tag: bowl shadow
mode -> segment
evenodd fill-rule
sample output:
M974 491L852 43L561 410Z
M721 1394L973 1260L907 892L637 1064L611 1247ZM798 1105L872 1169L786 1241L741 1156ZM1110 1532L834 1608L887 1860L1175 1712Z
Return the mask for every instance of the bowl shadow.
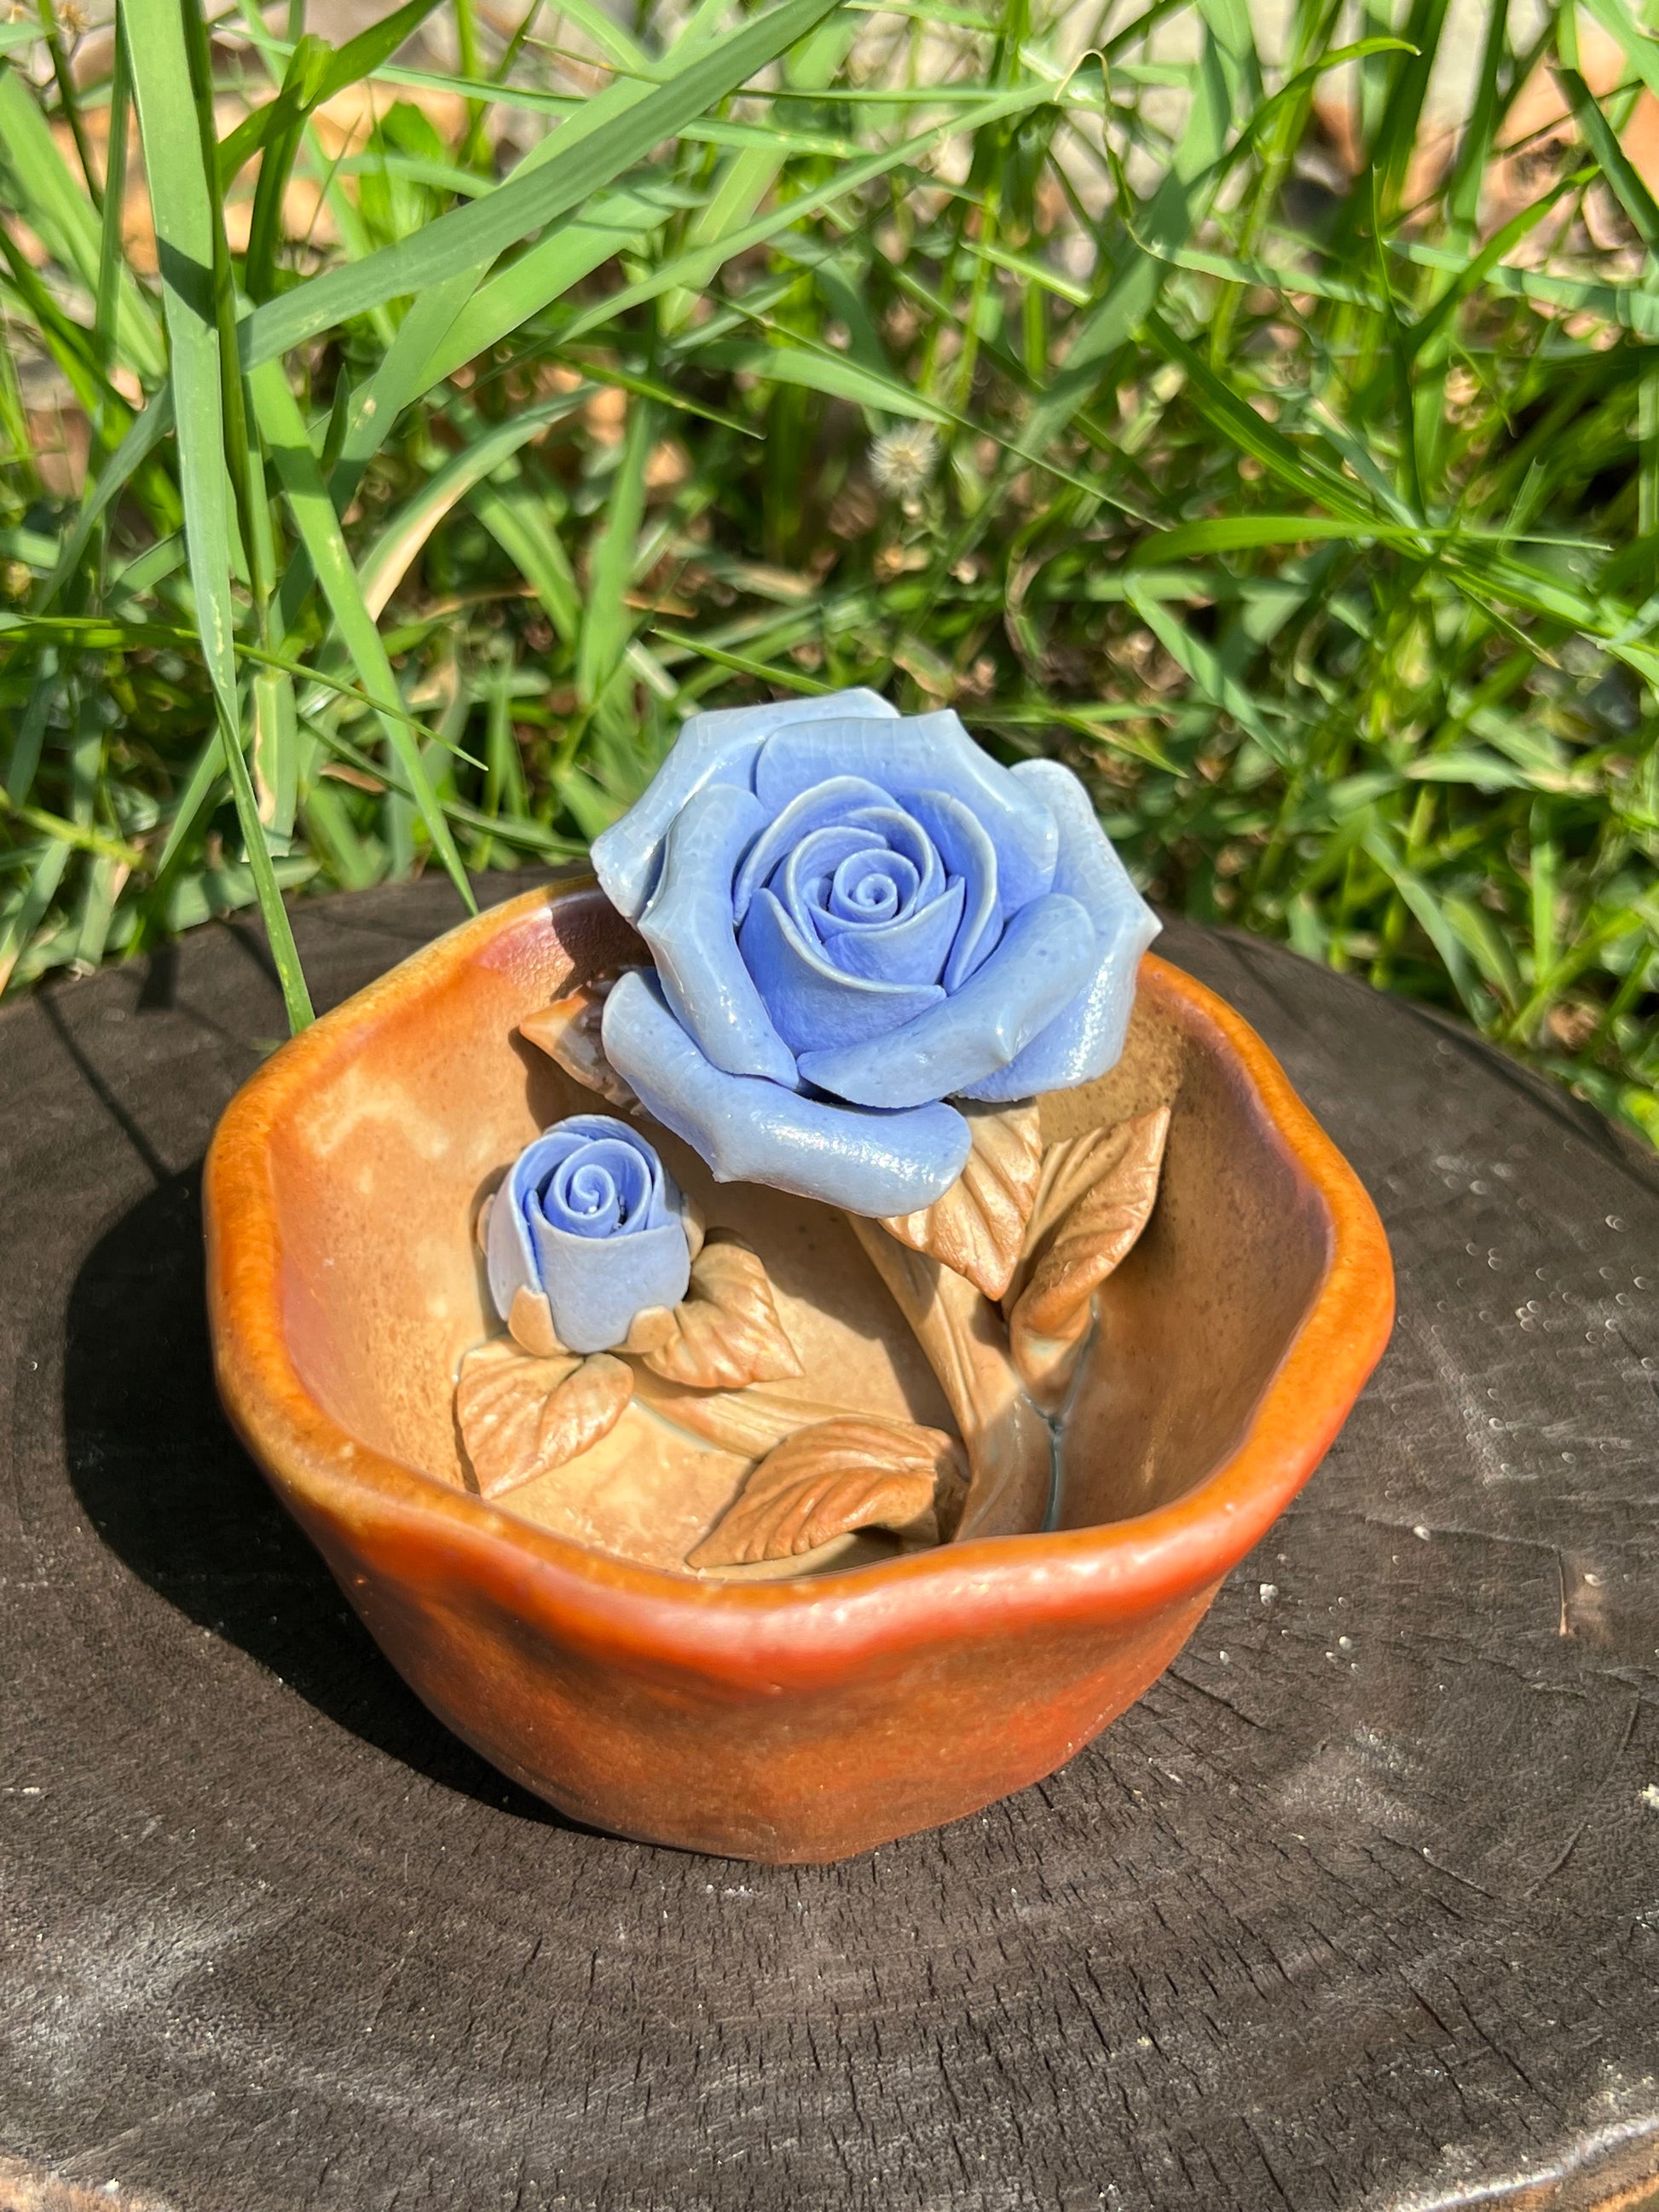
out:
M228 1424L215 1387L204 1296L199 1164L167 1176L100 1238L76 1275L67 1310L64 1394L64 1450L72 1486L100 1539L151 1589L195 1622L245 1651L339 1727L443 1787L526 1820L591 1833L498 1772L433 1717L380 1653L317 1553L279 1503Z

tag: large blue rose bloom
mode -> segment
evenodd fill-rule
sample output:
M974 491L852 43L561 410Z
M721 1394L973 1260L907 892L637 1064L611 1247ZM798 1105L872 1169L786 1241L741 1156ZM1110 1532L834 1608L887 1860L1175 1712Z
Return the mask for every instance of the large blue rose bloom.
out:
M969 1150L968 1123L946 1099L1003 1103L1093 1079L1121 1054L1139 957L1158 927L1108 842L1075 775L1048 761L1004 769L975 746L953 712L903 719L872 692L854 690L817 699L695 716L641 800L593 845L600 884L649 945L657 972L626 975L605 1004L605 1049L652 1114L693 1145L722 1180L753 1180L878 1217L929 1206L957 1179Z

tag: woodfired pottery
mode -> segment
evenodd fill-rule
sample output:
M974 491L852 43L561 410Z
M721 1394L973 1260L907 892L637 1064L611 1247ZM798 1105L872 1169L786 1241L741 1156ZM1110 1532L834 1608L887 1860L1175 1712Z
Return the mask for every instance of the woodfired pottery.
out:
M1158 1202L1141 1241L1097 1294L1099 1324L1065 1425L1060 1525L1051 1532L959 1542L809 1577L700 1579L676 1569L706 1500L648 1565L584 1543L584 1492L551 1479L502 1506L470 1489L451 1407L457 1361L489 1327L471 1225L493 1176L544 1122L592 1100L514 1034L523 1017L637 952L637 941L589 878L518 897L440 939L284 1047L233 1101L214 1139L204 1176L210 1307L221 1394L240 1434L392 1661L436 1715L503 1771L581 1821L644 1839L771 1862L827 1862L965 1814L1054 1771L1148 1687L1193 1632L1218 1586L1316 1468L1388 1340L1394 1300L1389 1249L1370 1201L1253 1031L1207 990L1147 955L1123 1060L1103 1079L1042 1100L1044 1137L1066 1135L1168 1101L1173 1111ZM938 1386L841 1216L750 1185L718 1185L671 1139L664 1156L708 1212L762 1249L808 1365L852 1377L872 1412L949 1427ZM606 1480L641 1482L666 1510L660 1475L609 1466Z

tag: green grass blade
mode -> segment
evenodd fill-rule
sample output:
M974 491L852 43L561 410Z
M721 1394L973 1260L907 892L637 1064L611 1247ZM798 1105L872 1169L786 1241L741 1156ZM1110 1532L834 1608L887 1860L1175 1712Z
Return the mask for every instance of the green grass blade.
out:
M396 711L387 711L387 703L398 700L396 680L374 620L367 605L300 411L278 362L262 363L251 378L261 428L297 529L363 688L376 704L388 744L418 805L432 843L469 912L477 910L465 869L422 762L418 747Z
M605 9L592 3L592 0L559 0L558 13L582 29L606 58L618 69L644 76L651 73L651 60L646 52Z
M478 436L428 480L424 486L389 520L359 565L359 580L365 603L377 617L438 523L479 483L548 426L574 413L598 388L586 384L517 415Z
M1218 552L1323 541L1335 541L1358 545L1379 541L1411 544L1423 534L1414 527L1342 516L1267 514L1219 516L1152 532L1139 540L1129 555L1130 572L1149 567L1164 567Z
M1243 686L1227 673L1212 647L1182 623L1164 603L1137 589L1132 580L1125 594L1143 623L1196 684L1202 695L1233 718L1273 758L1287 767L1293 762L1293 750L1261 713Z
M106 191L101 213L100 256L94 311L94 347L99 366L106 374L116 359L122 277L125 272L122 226L125 208L131 92L131 72L122 20L118 9L114 27L114 57L106 143L106 168L112 188Z
M413 393L428 390L510 335L594 271L619 255L641 251L647 240L671 218L672 207L641 192L622 191L600 198L584 210L581 220L562 224L475 290L464 274L466 297L412 378Z
M1374 524L1377 520L1336 472L1306 460L1294 445L1247 404L1158 315L1148 314L1146 325L1150 339L1164 357L1184 369L1195 400L1208 420L1241 450L1263 463L1280 482L1358 525Z
M1617 40L1626 57L1648 90L1659 97L1659 41L1640 27L1622 0L1581 0L1588 14L1596 21Z
M271 864L241 743L230 577L230 538L218 336L212 282L215 221L181 15L173 0L126 0L134 82L156 228L178 424L178 445L186 540L200 637L247 858L291 1028L302 1028L313 1016L290 924Z
M323 67L316 95L317 102L331 99L375 72L421 26L440 3L440 0L405 0L404 3L345 42Z
M1167 255L1184 246L1203 216L1218 172L1232 119L1231 100L1216 41L1209 37L1194 72L1192 106L1173 161L1151 198L1137 212L1121 252L1107 262L1108 277L1100 298L1085 313L1068 345L1065 366L1033 409L1021 441L1021 451L1038 459L1090 399L1105 365L1145 321L1167 279Z
M1574 117L1607 182L1650 252L1659 252L1659 207L1641 175L1621 147L1600 105L1577 70L1563 65L1557 70L1558 80L1566 95Z
M590 711L595 708L616 670L628 640L630 627L624 597L633 574L639 528L643 513L645 467L654 436L655 410L651 403L637 399L629 409L623 452L613 482L605 521L593 549L590 591L583 614L577 661L578 703Z
M893 172L921 162L963 128L959 115L840 170L827 182L785 200L746 225L688 251L678 252L644 278L636 281L576 317L565 335L568 343L673 290L702 293L722 264L765 243ZM1048 88L1025 88L997 96L978 118L981 124L1029 112L1045 100ZM954 96L954 87L941 96Z
M1390 207L1397 204L1405 185L1407 167L1419 135L1425 103L1447 14L1449 0L1412 0L1402 36L1412 50L1390 65L1388 96L1370 153L1378 197Z
M1507 47L1509 0L1488 0L1488 16L1474 99L1460 139L1452 173L1447 184L1447 205L1454 233L1464 246L1474 240L1479 222L1480 198L1489 158L1497 135L1500 109L1499 77Z
M433 11L440 0L406 0L406 3L334 52L321 40L314 40L309 52L315 67L301 72L304 96L284 102L281 94L242 118L216 149L216 173L222 192L251 159L291 122L376 71ZM285 46L274 40L264 41L271 58L284 58L290 70L303 39Z
M575 646L581 629L581 604L579 586L562 544L547 517L544 504L516 471L505 482L501 472L476 484L467 496L471 507L533 588L554 629L567 646Z
M416 235L383 247L361 261L310 279L259 310L244 326L243 360L249 367L309 340L336 324L468 270L483 271L504 250L563 216L613 180L656 145L775 59L839 3L839 0L781 0L780 4L695 54L669 82L653 88L629 82L613 85L561 132L549 158L487 195L441 217Z
M173 428L173 404L170 387L164 387L133 421L116 450L86 489L76 522L64 541L62 553L41 593L38 605L42 612L51 607L70 577L77 570L98 525Z
M54 839L49 842L31 872L28 886L21 900L0 930L0 990L4 988L51 906L66 871L71 850L69 842Z
M688 225L682 245L690 253L720 250L722 242L750 222L782 170L789 151L787 136L779 132L771 146L738 152L721 165L703 203ZM844 11L825 21L792 57L784 74L785 85L791 92L807 93L823 90L839 73L857 30L857 18ZM696 303L696 293L682 291L671 295L664 307L663 328L670 332L687 321Z
M17 722L3 780L5 795L15 805L23 804L33 785L40 763L49 715L58 690L58 659L55 648L48 646L41 653L39 671L24 713Z
M0 191L21 212L62 265L75 275L94 300L97 296L103 246L102 225L95 208L74 179L30 91L9 63L0 59ZM147 382L153 382L164 370L165 355L155 317L124 263L116 283L115 331L120 358Z
M269 298L276 288L276 264L286 191L302 141L304 118L319 99L328 51L323 40L308 34L297 46L275 102L262 113L267 118L244 266L244 285L249 297L258 301Z
M940 425L952 420L952 413L896 377L879 373L861 362L826 348L821 350L785 342L771 344L721 341L695 350L695 357L702 366L737 373L749 373L773 383L793 385L884 413Z

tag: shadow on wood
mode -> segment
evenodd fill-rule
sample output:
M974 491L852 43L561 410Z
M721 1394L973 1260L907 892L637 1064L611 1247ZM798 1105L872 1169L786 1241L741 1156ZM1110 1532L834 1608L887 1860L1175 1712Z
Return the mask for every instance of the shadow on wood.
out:
M436 1721L395 1674L345 1602L320 1558L276 1500L228 1427L215 1392L203 1291L199 1165L165 1180L100 1239L76 1278L67 1314L64 1400L64 1441L70 1479L98 1534L137 1576L206 1630L238 1645L337 1723L434 1782L530 1820L577 1826L492 1769Z
M0 2152L122 2208L155 2193L174 2212L304 2212L325 2207L586 2212L1636 2212L1659 2166L1659 1171L1593 1116L1448 1024L1261 944L1175 923L1160 946L1239 1007L1366 1180L1388 1221L1402 1295L1396 1340L1322 1470L1221 1595L1206 1628L1144 1702L1049 1781L951 1827L833 1869L757 1869L590 1836L558 1825L443 1734L380 1659L221 1421L208 1370L193 1168L222 1107L282 1027L280 1001L247 942L219 930L0 1014ZM297 906L295 925L319 1005L336 1001L456 918L440 882Z

